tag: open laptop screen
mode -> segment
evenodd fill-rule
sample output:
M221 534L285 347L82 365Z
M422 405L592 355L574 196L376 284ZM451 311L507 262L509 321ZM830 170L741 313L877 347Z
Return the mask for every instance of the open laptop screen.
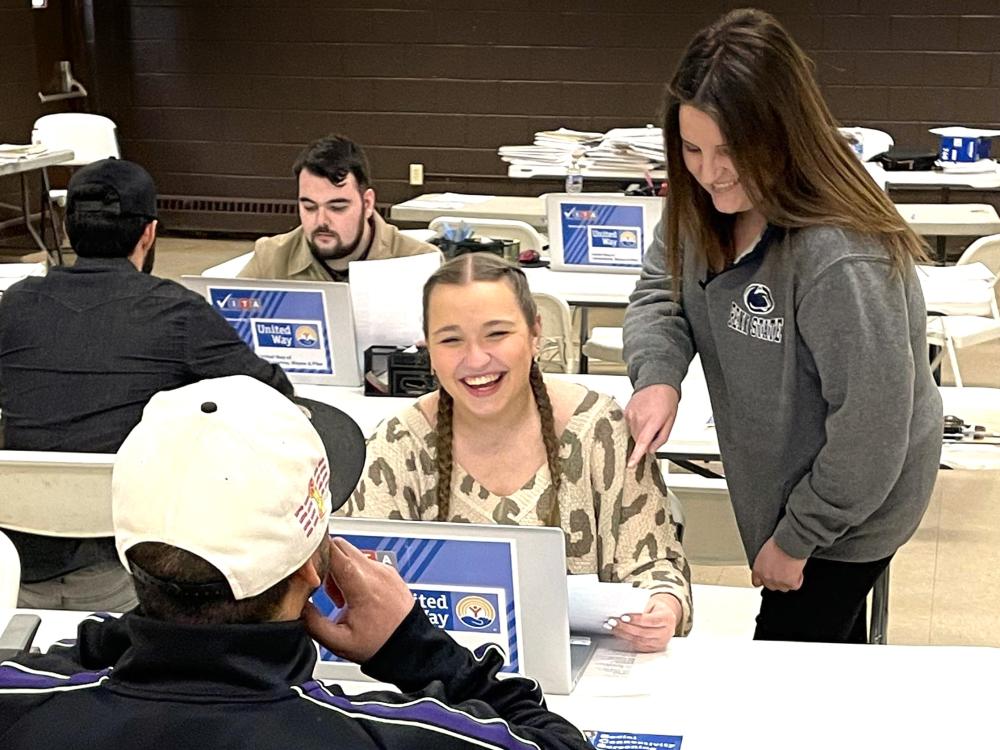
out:
M396 568L433 624L447 631L459 643L473 650L490 643L498 647L504 656L504 671L527 674L538 680L546 692L568 693L572 686L564 535L559 528L370 519L333 517L330 531L348 540L373 559ZM357 666L323 651L316 669L316 677L339 679L365 679ZM326 615L335 619L338 611L322 590L315 592L312 602Z
M357 386L361 383L352 306L348 284L339 283L243 279L237 278L226 279L184 275L181 280L185 286L202 295L260 357L281 366L293 383Z
M554 270L601 271L636 273L641 267L643 252L651 240L662 209L662 199L656 198L610 195L592 195L582 194L551 194L546 196L546 203L550 241L551 265Z

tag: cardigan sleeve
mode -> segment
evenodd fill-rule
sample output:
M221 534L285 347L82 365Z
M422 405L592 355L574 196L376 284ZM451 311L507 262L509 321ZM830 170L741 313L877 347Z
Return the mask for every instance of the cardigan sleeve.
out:
M595 423L591 462L591 477L598 522L598 572L601 580L627 582L655 593L671 593L681 602L683 614L676 633L682 635L688 633L692 623L691 574L678 535L678 526L670 510L671 496L664 483L655 457L648 455L634 468L628 468L625 463L633 445L621 408L615 404Z

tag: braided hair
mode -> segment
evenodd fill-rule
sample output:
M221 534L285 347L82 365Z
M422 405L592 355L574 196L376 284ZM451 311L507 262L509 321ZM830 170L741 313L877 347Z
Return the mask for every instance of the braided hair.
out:
M491 253L472 253L459 256L442 265L427 281L423 290L423 320L424 336L428 336L428 314L430 295L434 288L440 284L463 285L475 282L495 282L504 281L510 285L529 328L535 327L538 314L524 272ZM436 459L438 520L447 520L449 515L453 468L453 397L443 388L439 388L436 427ZM540 416L542 437L554 493L557 497L561 484L561 466L559 452L559 439L556 435L552 405L538 363L533 361L530 368L529 381L533 397ZM559 526L558 502L553 501L548 517L544 520L547 525Z

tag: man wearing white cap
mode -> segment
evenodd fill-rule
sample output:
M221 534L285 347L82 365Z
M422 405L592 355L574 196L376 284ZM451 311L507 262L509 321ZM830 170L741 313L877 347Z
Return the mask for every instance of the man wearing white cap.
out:
M48 746L156 748L183 747L324 748L589 748L580 731L546 709L536 682L522 678L496 679L503 658L494 649L475 656L432 625L394 570L366 557L342 539L331 541L326 530L331 510L343 503L356 484L364 458L364 444L357 427L335 409L310 417L271 387L243 375L201 382L155 395L118 453L113 478L115 539L119 557L135 577L140 607L118 619L97 615L81 624L75 645L54 647L44 656L23 656L0 664L0 747L10 750ZM315 642L360 664L367 675L413 693L376 692L353 697L311 679L317 653ZM320 584L344 610L338 622L325 619L308 600Z

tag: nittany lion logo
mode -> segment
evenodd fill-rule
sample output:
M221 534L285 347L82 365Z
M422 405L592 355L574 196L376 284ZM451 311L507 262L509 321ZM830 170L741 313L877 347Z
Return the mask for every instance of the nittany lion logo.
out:
M455 608L456 614L460 621L468 627L479 629L486 628L493 624L496 617L496 612L492 603L483 597L475 595L468 595L459 600Z
M768 287L760 283L754 283L747 286L744 292L743 299L744 305L750 312L763 315L770 313L774 308L774 302L772 294Z

